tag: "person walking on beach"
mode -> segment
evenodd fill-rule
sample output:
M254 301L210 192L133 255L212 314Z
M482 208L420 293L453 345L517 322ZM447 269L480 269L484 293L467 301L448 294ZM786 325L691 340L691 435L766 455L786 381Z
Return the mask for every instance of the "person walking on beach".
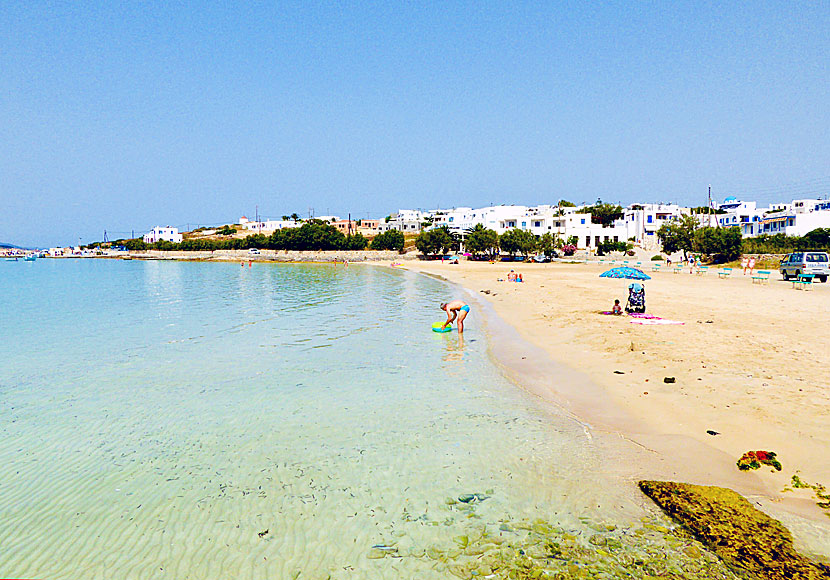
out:
M463 322L470 311L470 307L464 302L460 300L455 300L448 303L442 303L439 307L447 313L448 319L441 328L444 329L457 319L458 327L458 332L461 334L464 328Z

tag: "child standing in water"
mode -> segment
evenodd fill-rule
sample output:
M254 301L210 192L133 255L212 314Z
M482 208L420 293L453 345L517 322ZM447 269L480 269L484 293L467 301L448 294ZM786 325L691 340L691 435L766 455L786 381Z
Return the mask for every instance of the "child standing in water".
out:
M441 328L444 329L457 319L458 325L458 332L463 333L464 326L463 322L467 315L470 311L470 307L464 302L460 300L455 300L448 303L442 303L439 307L447 313L448 319Z

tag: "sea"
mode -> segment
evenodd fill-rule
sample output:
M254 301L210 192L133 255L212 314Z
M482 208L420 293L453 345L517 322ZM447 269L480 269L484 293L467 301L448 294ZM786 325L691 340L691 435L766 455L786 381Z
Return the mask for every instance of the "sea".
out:
M715 559L692 540L675 534L672 525L627 481L605 475L607 462L588 426L524 391L494 358L486 321L473 297L464 335L432 333L432 323L445 319L438 303L466 295L445 281L408 271L369 265L222 263L89 259L45 259L0 264L0 578L105 579L508 578L518 570L540 569L538 578L593 577L641 578L673 571L686 577L731 577Z

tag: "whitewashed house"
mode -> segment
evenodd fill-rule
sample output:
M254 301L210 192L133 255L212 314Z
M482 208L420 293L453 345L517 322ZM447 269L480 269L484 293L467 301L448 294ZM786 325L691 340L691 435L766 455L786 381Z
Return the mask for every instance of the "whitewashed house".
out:
M646 249L653 249L660 246L656 232L665 224L684 215L691 215L691 209L673 204L656 203L658 204L632 204L625 209L623 218L626 231L621 241L625 241L634 238L634 242Z
M761 219L756 228L746 235L755 236L764 234L768 235L783 234L791 236L802 236L818 228L830 228L830 201L813 199L794 200L787 208L776 211L767 211Z
M178 229L169 226L165 227L159 227L157 226L143 236L143 241L148 244L155 243L161 240L168 241L174 243L180 243L184 237L178 231Z

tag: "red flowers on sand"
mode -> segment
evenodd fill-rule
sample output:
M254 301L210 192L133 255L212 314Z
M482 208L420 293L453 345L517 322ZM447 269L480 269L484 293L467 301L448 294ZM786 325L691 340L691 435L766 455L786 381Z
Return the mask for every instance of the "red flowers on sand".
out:
M758 469L763 465L767 465L772 467L778 471L781 471L782 467L781 463L776 458L776 453L769 451L757 450L759 451L748 451L736 462L739 469L744 471Z

